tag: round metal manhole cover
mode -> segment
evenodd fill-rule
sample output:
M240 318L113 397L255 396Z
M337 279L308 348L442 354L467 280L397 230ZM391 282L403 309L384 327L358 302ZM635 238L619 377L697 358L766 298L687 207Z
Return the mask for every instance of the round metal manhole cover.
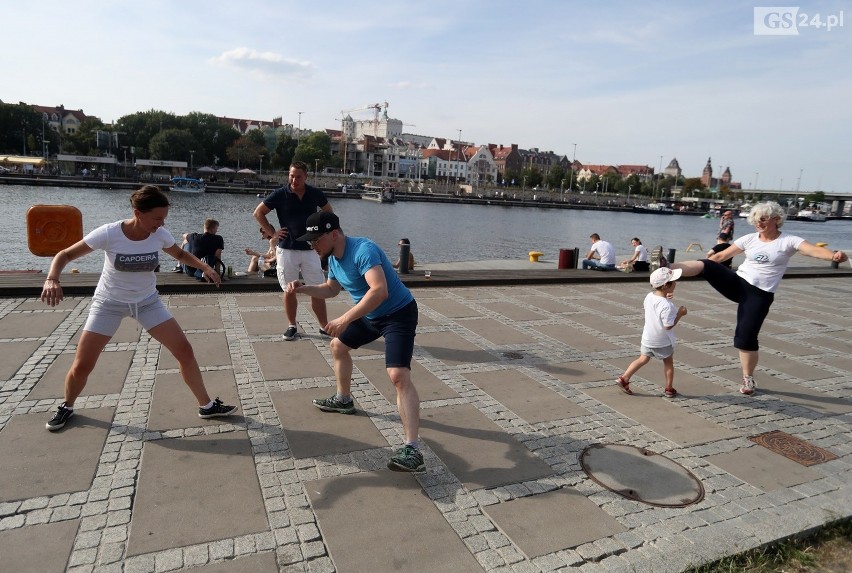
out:
M704 488L700 481L688 470L665 456L645 449L627 445L605 444L598 444L585 448L580 457L580 462L584 470L592 480L604 487L626 498L656 506L671 507L682 507L701 501L704 496Z

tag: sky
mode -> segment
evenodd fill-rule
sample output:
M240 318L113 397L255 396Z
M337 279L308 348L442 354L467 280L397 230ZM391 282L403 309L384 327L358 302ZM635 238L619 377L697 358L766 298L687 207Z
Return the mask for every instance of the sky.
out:
M243 0L239 2L147 0L143 2L16 0L3 3L0 43L7 55L0 73L0 100L79 109L108 123L135 112L157 109L181 115L196 111L222 116L271 121L273 117L311 130L340 129L341 112L387 101L388 116L403 121L407 133L457 139L477 144L495 143L551 151L588 164L643 164L659 169L676 157L686 177L698 177L710 157L717 176L727 166L744 188L852 193L849 174L852 157L852 3L832 0L798 4L798 12L763 10L755 23L755 1L698 2L535 0L327 1ZM352 112L354 119L371 119L370 111ZM834 29L813 26L816 17ZM765 35L781 31L797 35Z

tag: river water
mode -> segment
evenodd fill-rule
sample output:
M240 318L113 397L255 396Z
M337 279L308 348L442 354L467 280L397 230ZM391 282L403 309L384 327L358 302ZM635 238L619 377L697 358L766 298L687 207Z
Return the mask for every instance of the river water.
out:
M330 199L347 235L369 237L379 244L392 260L396 260L398 239L408 237L419 266L430 263L498 259L526 260L529 250L542 250L545 259L556 260L560 249L579 247L582 255L589 249L589 234L596 232L614 245L619 258L632 252L629 239L638 235L646 246L660 245L681 250L696 239L707 249L714 244L719 220L683 215L666 216L615 212L407 202L382 204L356 199ZM130 217L129 191L18 186L0 186L2 205L0 209L0 270L23 269L47 269L51 259L32 255L27 248L26 211L32 204L64 204L76 206L83 214L84 234L102 224ZM244 270L248 260L243 248L266 249L260 240L252 213L260 199L252 195L170 193L172 205L165 225L180 243L180 234L189 231L203 232L203 219L210 217L218 220L225 245L224 262L237 270ZM833 249L852 251L852 221L834 221L815 223L788 221L783 229L813 242L825 242ZM68 265L83 272L100 272L104 255L94 253ZM753 230L745 220L737 220L736 237ZM270 220L277 228L277 219L270 213Z

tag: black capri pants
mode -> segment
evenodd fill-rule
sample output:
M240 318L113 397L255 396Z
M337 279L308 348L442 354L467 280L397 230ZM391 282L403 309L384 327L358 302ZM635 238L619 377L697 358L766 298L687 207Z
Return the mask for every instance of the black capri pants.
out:
M745 351L755 351L759 350L758 339L758 334L774 300L774 293L765 291L750 284L733 270L719 263L705 259L703 276L712 287L731 301L738 303L737 320L734 337L734 348Z

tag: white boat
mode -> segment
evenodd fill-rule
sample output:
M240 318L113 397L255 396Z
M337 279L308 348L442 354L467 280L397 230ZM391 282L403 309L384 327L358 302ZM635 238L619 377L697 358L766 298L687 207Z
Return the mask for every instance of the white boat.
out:
M650 203L646 205L637 205L632 208L633 212L642 213L646 213L670 215L674 214L675 210L663 203Z
M170 191L177 191L187 193L204 193L206 190L206 183L201 179L186 177L173 177L171 180Z
M361 198L367 200L382 203L394 203L397 201L393 190L381 188L371 188L365 185L365 191L361 193Z
M827 215L817 209L804 209L797 212L795 219L799 221L824 222L827 220Z
M739 218L747 218L749 215L752 205L746 204L744 204L739 207L738 214Z

